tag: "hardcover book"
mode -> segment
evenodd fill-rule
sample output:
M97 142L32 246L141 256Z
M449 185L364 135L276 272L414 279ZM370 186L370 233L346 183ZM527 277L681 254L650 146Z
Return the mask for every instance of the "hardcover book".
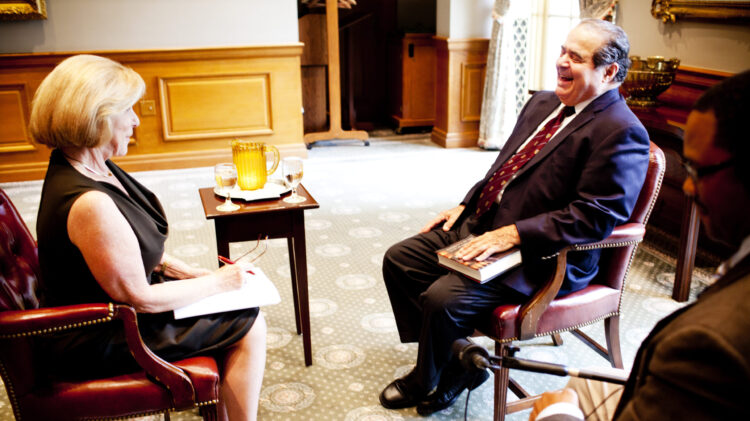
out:
M518 248L512 248L503 252L497 253L482 261L457 259L454 254L475 237L471 235L463 239L437 251L439 265L462 274L480 283L485 283L508 270L522 264L521 253Z

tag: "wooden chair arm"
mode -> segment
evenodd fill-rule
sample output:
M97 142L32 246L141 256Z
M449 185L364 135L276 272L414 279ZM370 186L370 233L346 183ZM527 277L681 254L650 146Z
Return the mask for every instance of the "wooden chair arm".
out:
M527 340L536 336L538 323L542 315L559 292L566 274L567 256L568 251L591 250L601 248L621 247L636 244L643 240L645 233L645 225L638 223L629 223L617 226L608 237L601 241L592 243L571 245L564 248L557 254L555 273L551 276L551 280L532 296L530 300L520 307L517 320L518 339Z
M196 400L196 394L189 376L184 371L162 359L152 352L144 343L138 330L136 312L134 308L128 305L115 305L115 318L122 320L129 350L138 364L151 376L157 381L167 387L172 397L174 409L182 409L194 407Z
M108 304L86 304L0 312L0 339L11 339L36 336L84 327L96 324L110 322L117 319L122 321L128 347L134 358L144 371L170 391L175 410L195 407L195 391L189 377L179 368L165 361L152 352L144 343L138 330L136 312L131 306L110 303Z
M574 246L569 246L564 248L558 253L557 258L555 271L550 280L538 291L532 296L530 300L521 306L518 313L517 322L517 335L520 340L527 340L533 338L536 334L538 323L541 316L558 293L565 277L566 270L567 252Z

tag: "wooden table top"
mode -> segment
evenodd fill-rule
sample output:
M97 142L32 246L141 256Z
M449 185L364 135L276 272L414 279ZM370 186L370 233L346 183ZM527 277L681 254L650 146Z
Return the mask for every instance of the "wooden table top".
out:
M256 214L283 211L298 210L302 211L321 207L318 203L310 194L301 183L297 190L298 194L306 198L306 201L299 203L287 203L282 200L292 193L283 194L279 199L271 199L250 201L246 201L239 199L233 199L233 202L241 206L238 210L229 212L216 211L216 207L224 202L225 198L215 194L213 187L200 188L199 192L203 206L206 219L210 219L247 214Z

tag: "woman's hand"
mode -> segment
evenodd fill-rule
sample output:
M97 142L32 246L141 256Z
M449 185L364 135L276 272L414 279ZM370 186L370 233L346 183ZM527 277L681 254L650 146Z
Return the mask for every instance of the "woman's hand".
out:
M445 221L442 227L443 231L449 231L463 212L465 205L459 205L455 207L441 212L436 217L426 224L420 231L420 233L427 233L439 224Z
M456 257L465 260L469 260L474 259L478 261L482 261L493 254L507 250L521 243L520 238L516 226L511 224L492 231L489 231L475 238L463 247L456 253Z
M254 267L251 263L243 262L238 262L234 264L226 264L213 273L217 280L221 285L222 289L227 290L234 290L242 287L245 277L246 272L251 271Z

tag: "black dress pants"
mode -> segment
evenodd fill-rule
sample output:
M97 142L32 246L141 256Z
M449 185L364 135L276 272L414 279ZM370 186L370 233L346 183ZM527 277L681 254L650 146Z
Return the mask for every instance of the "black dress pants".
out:
M503 304L524 302L528 297L498 282L499 278L481 284L438 265L436 251L469 235L472 227L472 218L446 232L440 227L425 234L419 234L393 245L385 254L383 265L383 275L402 342L419 342L418 355L415 369L406 379L410 386L428 392L437 385L441 373L452 358L451 347L454 340L471 335L482 320L487 318L496 307Z

